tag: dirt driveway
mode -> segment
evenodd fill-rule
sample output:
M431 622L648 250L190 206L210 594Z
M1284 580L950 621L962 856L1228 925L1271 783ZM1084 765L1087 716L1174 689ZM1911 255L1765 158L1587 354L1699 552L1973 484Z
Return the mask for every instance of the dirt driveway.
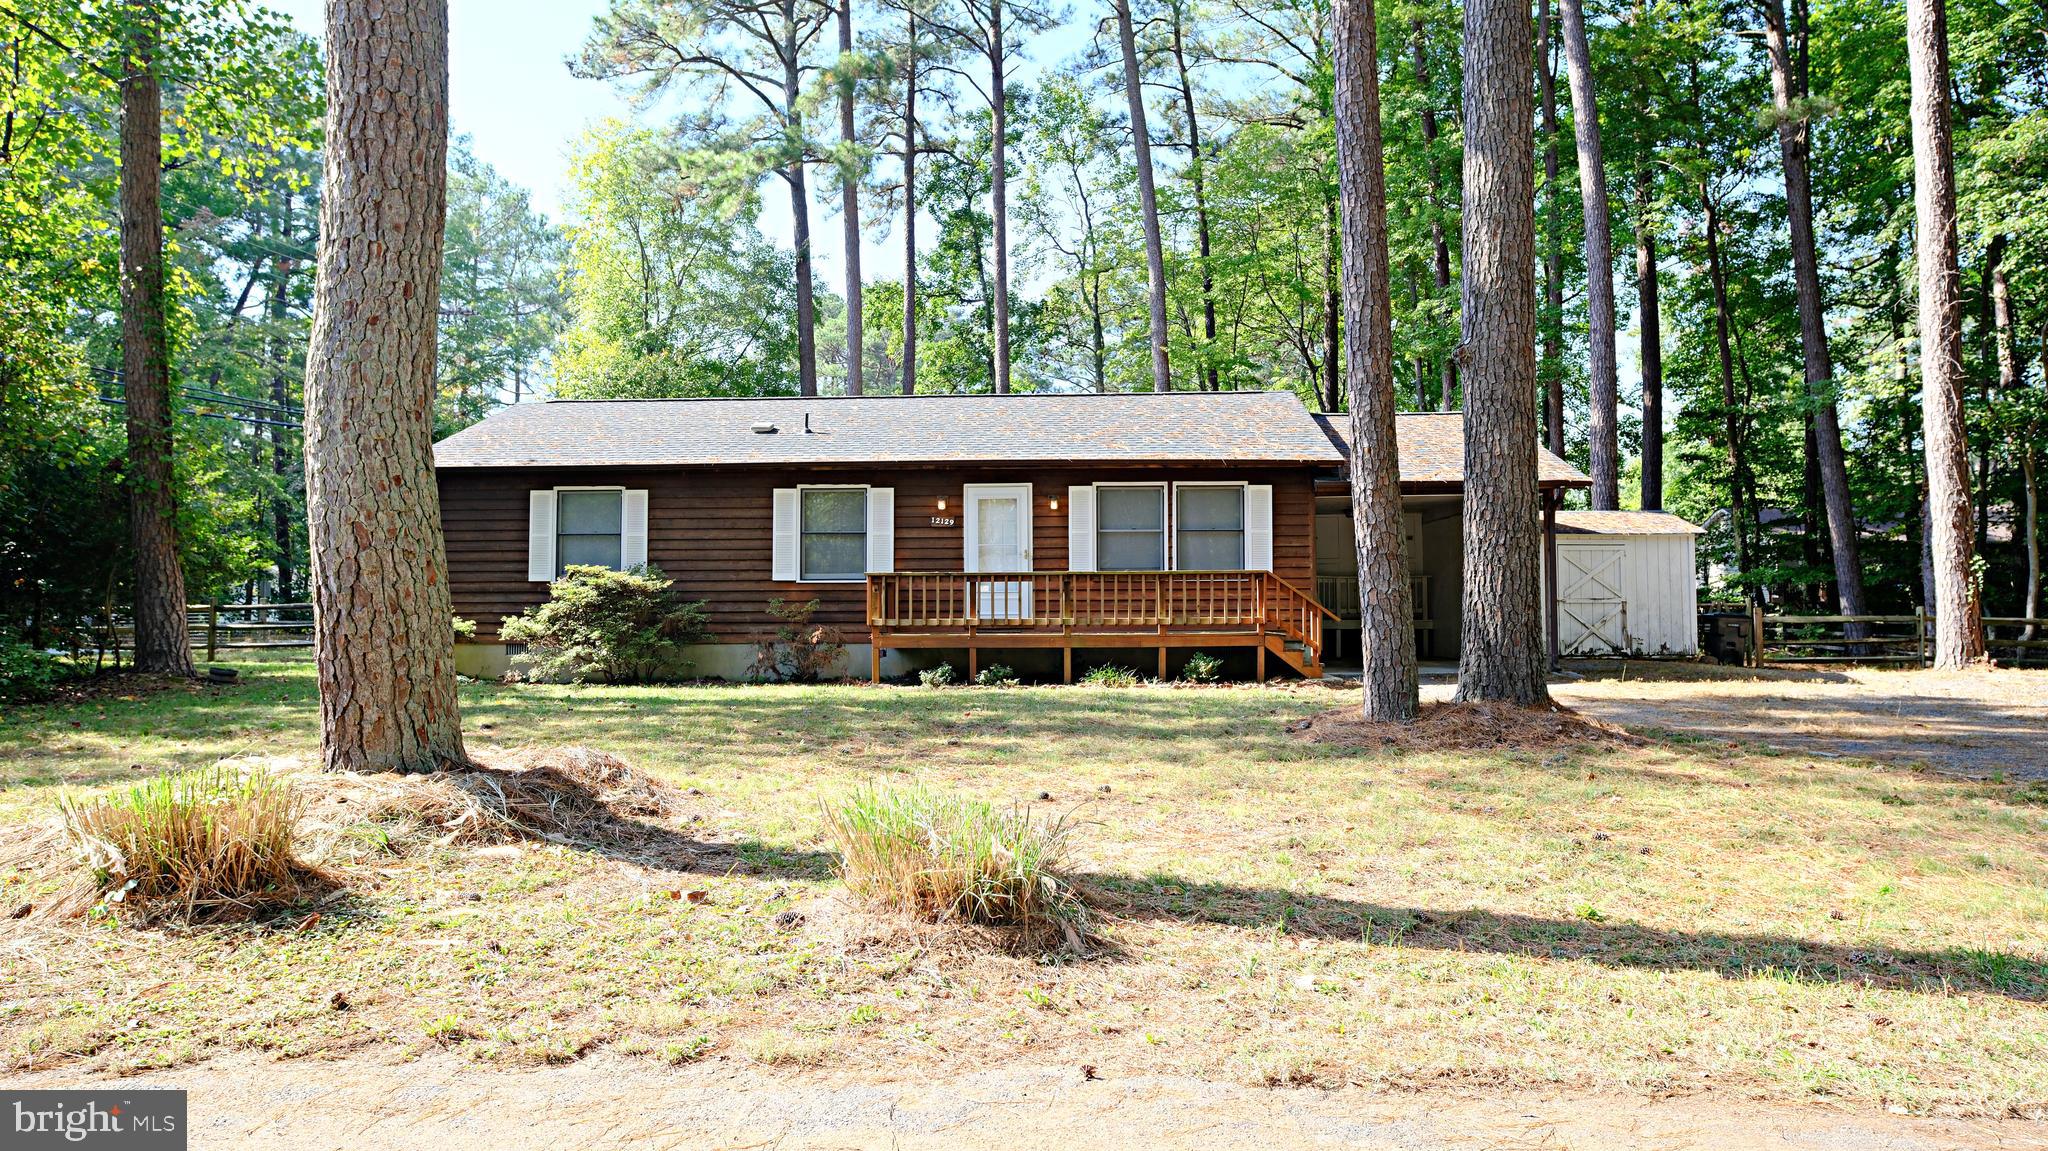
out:
M1868 759L1890 766L1924 766L1964 776L2048 780L2048 671L1991 670L1963 673L1906 670L1750 671L1707 665L1667 665L1635 662L1573 665L1583 680L1552 685L1553 697L1592 716L1635 729L1656 730L1830 757Z
M193 1148L385 1149L491 1148L495 1151L562 1151L569 1148L998 1149L1005 1151L1290 1151L1295 1148L1426 1151L1526 1148L1556 1151L1863 1151L2013 1151L2048 1148L2048 1129L2027 1121L1939 1119L1756 1102L1718 1092L1659 1099L1538 1092L1390 1094L1361 1090L1263 1089L1168 1077L1088 1079L1074 1067L1016 1067L949 1080L890 1080L824 1073L780 1073L722 1059L674 1070L600 1054L570 1066L513 1070L482 1067L451 1055L434 1054L400 1065L363 1056L279 1062L248 1054L124 1081L124 1085L189 1090ZM18 1077L19 1087L111 1086L61 1071Z

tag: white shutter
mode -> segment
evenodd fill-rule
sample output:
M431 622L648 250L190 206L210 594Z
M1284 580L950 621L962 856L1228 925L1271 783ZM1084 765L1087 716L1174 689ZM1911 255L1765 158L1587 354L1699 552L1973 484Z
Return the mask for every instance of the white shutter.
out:
M1068 495L1068 570L1080 572L1096 571L1095 492L1094 486L1071 486Z
M791 488L778 488L773 491L772 537L772 579L779 581L795 581L799 579L799 554L800 518L799 490Z
M870 487L868 491L866 507L867 557L866 571L873 573L894 572L893 538L894 534L894 508L893 487Z
M553 490L530 490L528 580L536 582L551 582L556 575L556 496Z
M1251 570L1273 570L1272 489L1270 485L1247 485L1245 489L1245 534L1244 547L1246 567Z
M622 492L621 509L622 513L621 566L628 569L645 565L648 560L648 492L644 490L627 489Z

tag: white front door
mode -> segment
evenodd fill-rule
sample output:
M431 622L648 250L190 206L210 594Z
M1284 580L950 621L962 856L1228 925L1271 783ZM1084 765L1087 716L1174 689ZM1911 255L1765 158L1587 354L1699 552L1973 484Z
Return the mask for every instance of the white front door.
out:
M1031 537L1031 489L1029 484L969 485L965 491L965 570L970 573L1024 573L1032 570ZM1031 616L1031 584L1028 579L976 581L976 617L986 620L1026 619Z
M1626 601L1620 589L1620 570L1625 548L1617 544L1561 544L1557 547L1560 590L1558 609L1561 653L1574 656L1617 654L1627 650Z

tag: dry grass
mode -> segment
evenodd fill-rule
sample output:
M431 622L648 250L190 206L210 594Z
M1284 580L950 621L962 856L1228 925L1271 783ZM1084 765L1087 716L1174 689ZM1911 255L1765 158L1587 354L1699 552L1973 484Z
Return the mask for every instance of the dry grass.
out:
M195 922L245 917L301 902L331 885L332 876L300 858L295 830L306 803L290 782L262 770L243 772L230 764L163 775L98 799L82 800L66 795L59 800L63 841L89 876L88 887L101 905L134 920L153 923L171 919ZM59 898L58 909L78 909L77 898Z
M1073 827L1065 818L1034 819L1027 808L1006 807L921 786L883 784L858 787L823 805L825 831L839 853L838 874L854 894L930 922L958 922L1019 928L1030 938L1056 931L1077 952L1081 951L1086 909L1061 873Z
M604 836L550 829L489 846L468 841L459 808L423 820L402 853L363 851L359 800L312 806L349 893L312 916L170 931L112 931L102 922L0 918L0 1066L114 1072L253 1050L291 1058L357 1051L374 1060L443 1048L478 1062L550 1061L601 1048L654 1062L728 1059L939 1077L1004 1066L1097 1067L1105 1078L1155 1074L1418 1089L1511 1087L1633 1095L1708 1092L1972 1115L2048 1115L2048 806L2021 789L1712 740L1455 750L1314 743L1286 728L1352 698L1315 687L944 692L864 687L587 687L471 685L462 692L472 743L605 747L664 787L677 813L617 816ZM932 925L849 906L821 810L835 796L882 781L1085 818L1065 868L1090 898L1094 954L990 947L980 928ZM59 786L112 792L145 775L259 749L311 747L318 715L311 676L293 666L249 664L237 689L0 710L0 840L49 812ZM0 866L0 915L49 898L51 872Z

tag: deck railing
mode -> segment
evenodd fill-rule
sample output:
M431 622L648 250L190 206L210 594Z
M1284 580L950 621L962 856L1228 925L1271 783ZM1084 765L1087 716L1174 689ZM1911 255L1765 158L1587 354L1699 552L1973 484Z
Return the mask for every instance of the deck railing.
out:
M868 576L868 622L880 632L958 632L968 635L1054 630L1071 633L1211 631L1256 634L1280 634L1304 646L1313 660L1320 657L1325 617L1336 618L1328 609L1287 581L1267 571L1231 570L1224 571L1112 572L1041 571L1001 573L924 572L878 573Z

